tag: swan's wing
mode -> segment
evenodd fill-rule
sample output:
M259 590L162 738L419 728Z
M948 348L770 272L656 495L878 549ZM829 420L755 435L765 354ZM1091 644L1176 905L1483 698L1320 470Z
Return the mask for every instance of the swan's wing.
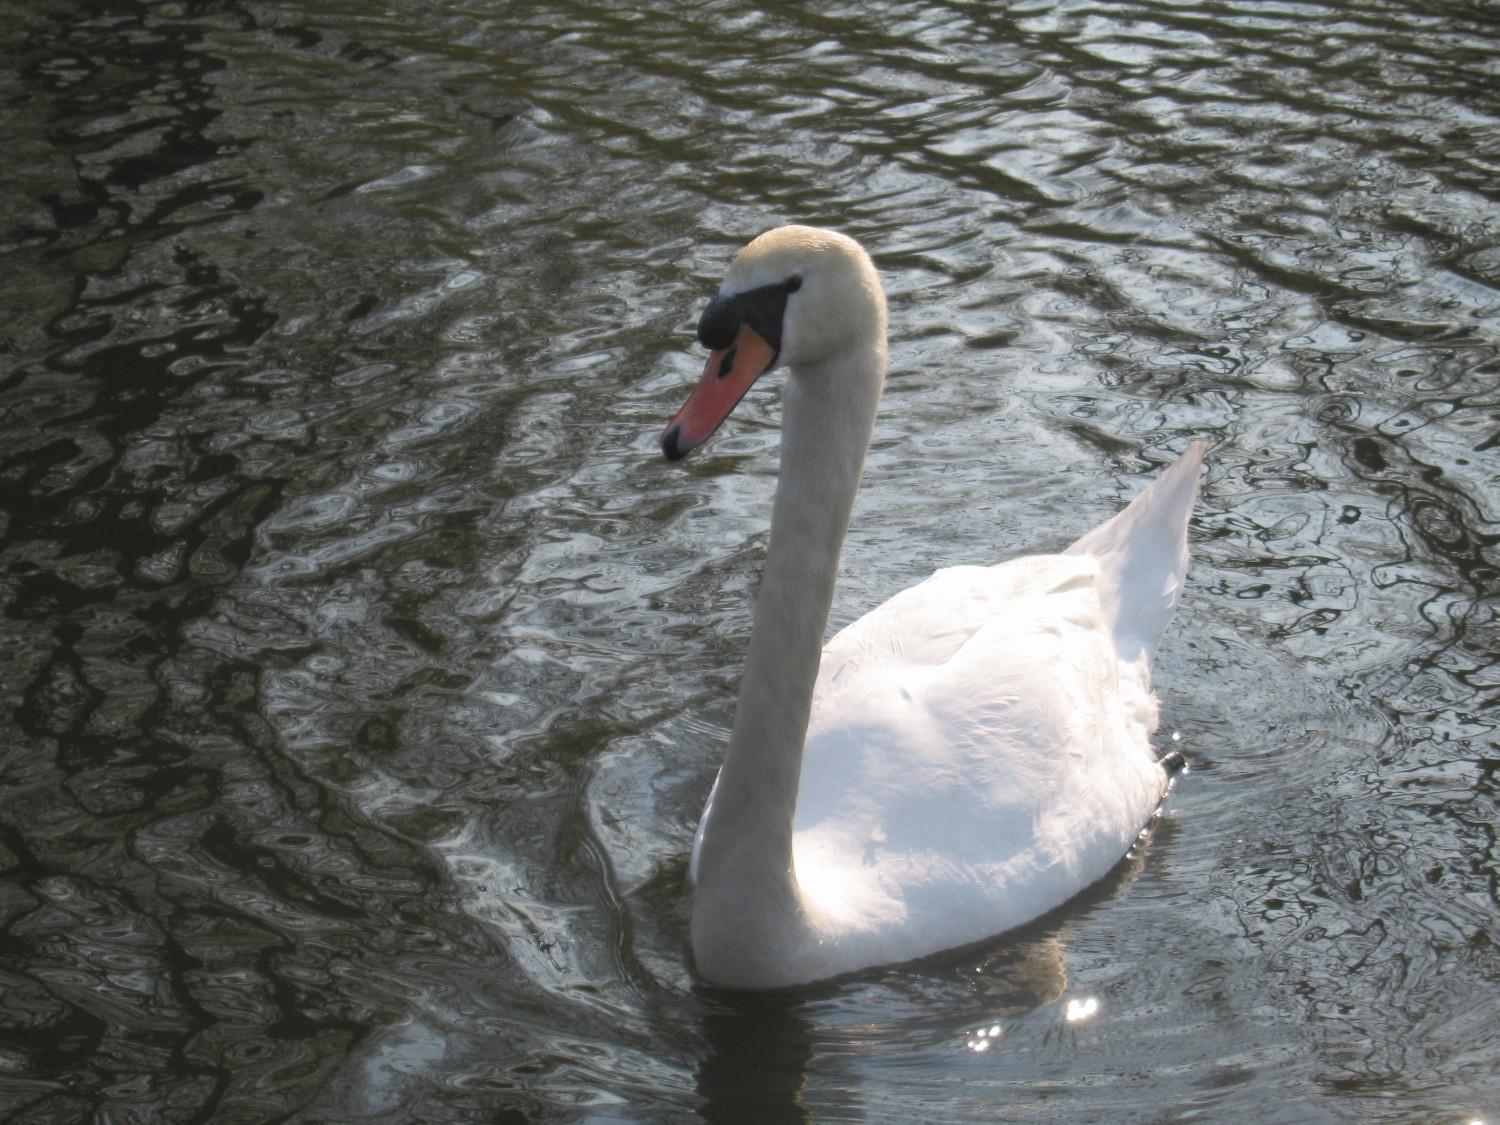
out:
M1165 782L1146 741L1156 718L1143 664L1121 665L1099 609L1096 560L1081 556L1034 556L994 568L954 568L908 590L839 634L829 646L814 698L795 823L797 875L804 895L842 935L854 929L938 949L917 916L925 915L958 945L1018 925L1071 897L1119 860L1158 802Z
M860 739L858 717L870 697L881 707L906 695L916 683L946 680L955 695L965 694L957 673L965 666L981 677L987 675L985 646L971 648L963 665L950 665L955 655L985 629L1002 637L1006 622L1016 619L1015 609L1033 599L1092 584L1098 566L1090 559L1031 555L991 567L964 566L941 569L922 582L904 590L841 630L824 648L814 693L813 712L805 750L796 823L798 831L810 820L824 820L822 811L830 800L851 801L855 778L839 776L837 744ZM859 754L896 771L922 769L910 750L888 740L866 746ZM694 837L689 868L690 879L696 880L698 856L715 797L712 790ZM904 721L902 715L882 713L882 728L889 735Z

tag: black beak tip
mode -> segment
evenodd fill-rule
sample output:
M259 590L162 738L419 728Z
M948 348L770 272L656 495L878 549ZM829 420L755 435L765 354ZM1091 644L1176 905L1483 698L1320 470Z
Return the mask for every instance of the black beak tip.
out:
M679 460L685 456L689 450L680 448L678 443L681 431L679 425L672 425L662 434L661 445L663 453L668 460L674 462Z

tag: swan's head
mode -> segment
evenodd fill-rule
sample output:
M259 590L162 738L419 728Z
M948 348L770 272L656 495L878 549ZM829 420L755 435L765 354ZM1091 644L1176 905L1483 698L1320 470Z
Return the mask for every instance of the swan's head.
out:
M760 235L737 254L720 289L699 318L698 338L711 351L703 375L683 407L672 418L660 438L664 454L673 461L707 440L761 375L782 363L795 371L810 372L838 357L862 350L884 349L885 303L878 277L864 249L853 239L832 231L803 226L783 226ZM883 372L883 350L878 365Z

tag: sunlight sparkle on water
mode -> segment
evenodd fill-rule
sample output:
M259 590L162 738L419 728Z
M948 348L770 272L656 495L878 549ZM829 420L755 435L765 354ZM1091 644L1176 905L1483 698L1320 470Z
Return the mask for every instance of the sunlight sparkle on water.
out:
M1067 1022L1078 1022L1090 1018L1096 1014L1099 1008L1099 1000L1095 997L1089 997L1082 1000L1070 999L1065 1010L1065 1018Z
M986 1028L982 1027L975 1030L970 1036L966 1044L967 1048L975 1053L985 1053L1002 1034L1001 1024L995 1023Z

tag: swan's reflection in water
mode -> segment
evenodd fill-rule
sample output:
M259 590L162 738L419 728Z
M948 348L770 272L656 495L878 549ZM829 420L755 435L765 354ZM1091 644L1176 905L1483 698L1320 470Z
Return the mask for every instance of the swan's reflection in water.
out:
M702 1119L714 1122L816 1121L830 1115L861 1117L860 1083L848 1080L832 1083L812 1105L805 1086L813 1068L857 1076L860 1063L874 1055L951 1041L956 1013L967 1026L963 1041L968 1050L981 1054L1000 1045L1007 1021L1057 1002L1067 989L1065 934L1056 931L988 947L982 961L945 959L891 971L875 982L850 981L772 994L709 993L703 1026L708 1042L697 1077ZM908 992L909 1005L889 996L901 1018L871 1024L867 1019L870 992ZM914 1023L927 1025L922 1044L911 1044ZM926 1018L923 996L935 992L939 1003ZM840 1101L836 1108L825 1104L830 1092Z
M1021 940L993 952L972 969L976 979L983 978L987 987L982 991L984 1014L978 1024L964 1032L964 1047L975 1054L983 1054L997 1048L1009 1022L1020 1016L1056 1002L1067 988L1066 953L1061 933Z
M711 1007L702 1025L709 1044L699 1070L697 1089L704 1102L700 1114L707 1122L804 1121L811 1119L803 1103L803 1085L815 1044L812 1025L803 1012L808 1000L800 991L766 994L715 993L710 1000Z
M1101 999L1087 990L1069 996L1068 945L1087 925L1091 912L1125 895L1146 867L1146 852L1153 836L1160 847L1171 834L1169 823L1157 822L1110 875L1048 916L994 940L879 972L777 993L745 994L704 990L706 1048L699 1067L697 1090L703 1101L699 1114L707 1121L802 1121L863 1115L858 1078L862 1063L878 1055L920 1055L957 1049L972 1055L1003 1056L1012 1035L1040 1040L1067 1043L1080 1027L1104 1015ZM838 1072L838 1081L818 1081L816 1095L808 1091L808 1075L815 1070L822 1077ZM870 1021L871 1012L883 1013L883 1019Z

